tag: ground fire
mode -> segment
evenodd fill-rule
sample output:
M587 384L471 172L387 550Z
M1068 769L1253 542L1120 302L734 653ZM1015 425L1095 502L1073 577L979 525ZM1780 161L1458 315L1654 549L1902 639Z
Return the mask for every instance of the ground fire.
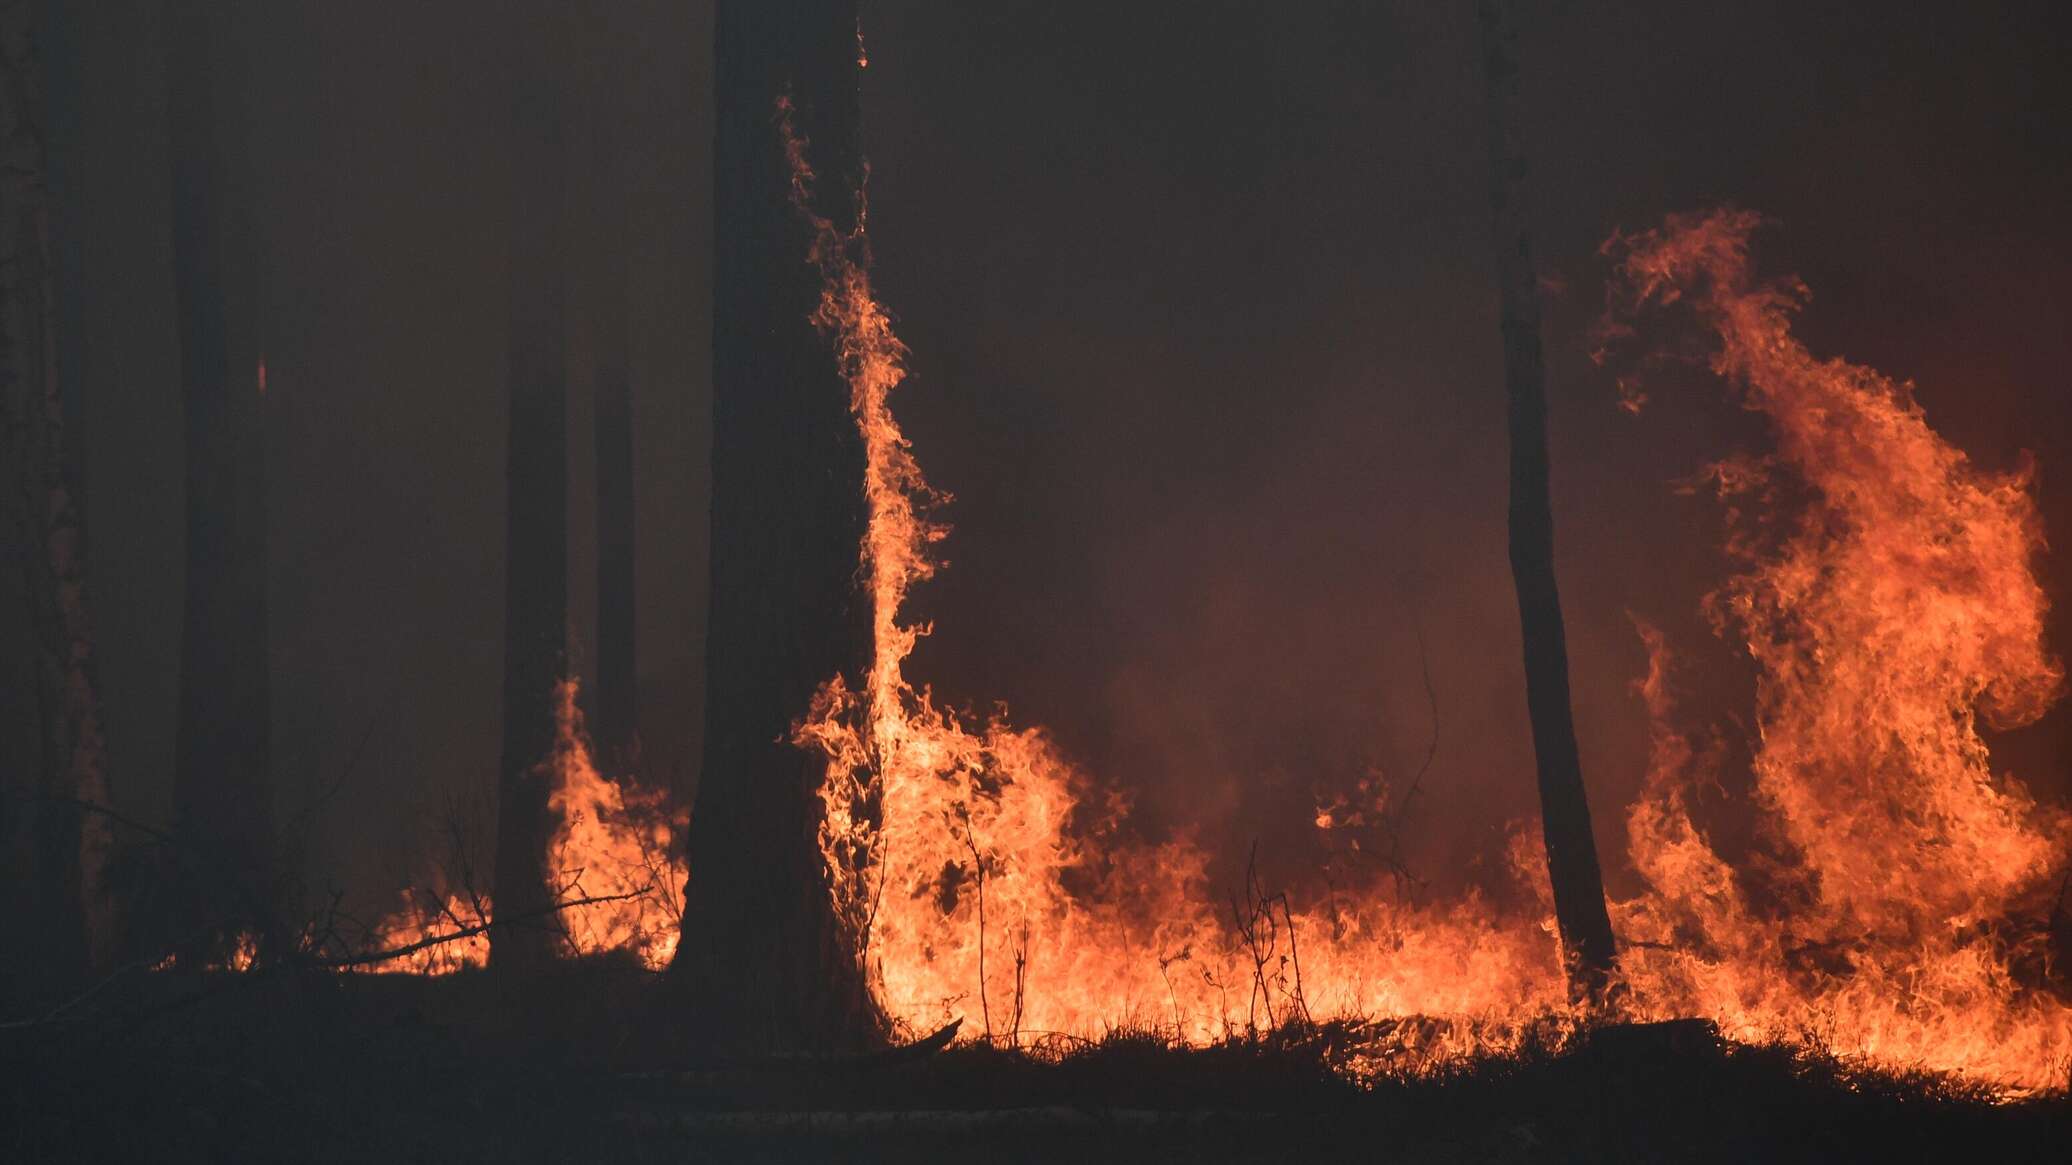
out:
M1612 905L1623 936L1621 1010L1647 1018L1700 1017L1747 1041L1818 1039L1829 1050L1890 1067L1957 1072L2016 1089L2060 1087L2072 1057L2072 1005L2022 980L2015 968L2044 944L2072 839L2064 815L2034 803L2014 777L1994 773L1975 723L2032 721L2060 694L2063 672L2042 643L2046 598L2031 569L2043 537L2026 476L1983 472L1934 433L1906 384L1807 352L1789 332L1803 289L1756 279L1747 247L1755 216L1715 211L1614 240L1624 309L1687 302L1716 337L1718 378L1773 423L1775 452L1714 464L1706 476L1742 515L1732 549L1748 566L1705 600L1720 634L1742 641L1758 666L1755 786L1766 827L1783 847L1788 899L1752 900L1745 876L1714 853L1686 801L1708 758L1676 728L1670 648L1642 625L1654 664L1639 686L1658 725L1646 793L1627 811L1630 855L1651 891ZM909 588L933 574L943 495L929 487L889 405L906 356L849 245L821 221L818 256L829 278L819 320L839 351L869 455L870 531L861 552L873 602L876 654L863 692L831 680L798 730L798 743L827 753L824 844L840 914L862 935L872 986L885 1010L916 1033L974 1011L989 1041L1149 1020L1199 1042L1315 1016L1418 1016L1428 1020L1391 1066L1505 1052L1533 1029L1572 1023L1542 871L1521 827L1511 867L1537 908L1507 917L1478 898L1407 906L1384 876L1307 902L1251 884L1227 914L1206 879L1207 857L1182 839L1153 847L1115 840L1129 800L1062 757L1040 729L965 722L902 672L922 628L901 618ZM1771 477L1793 477L1810 500L1783 513ZM792 140L796 182L812 181L803 143Z
M547 865L558 902L582 903L557 910L551 920L571 956L627 950L653 971L667 966L678 941L684 868L671 839L683 826L660 793L625 786L602 777L593 763L575 680L566 680L557 688L555 746L541 776L553 786L548 801L558 822L548 846ZM490 949L484 928L494 917L493 896L476 888L440 886L412 892L405 908L374 925L370 943L378 950L418 947L403 957L366 964L372 972L446 974L487 965ZM449 942L441 937L466 931L476 932Z
M138 13L48 0L0 6L0 609L0 1057L0 1160L1723 1161L2057 1159L2072 1142L2072 570L2048 540L2072 520L2063 323L2072 99L2041 9L1951 14L1528 4L923 4L870 0L400 6L206 0Z
M1634 312L1682 306L1713 337L1718 382L1770 422L1774 449L1707 465L1702 479L1734 513L1731 551L1746 567L1704 600L1718 633L1742 645L1757 665L1754 794L1775 853L1762 890L1713 848L1690 803L1717 752L1679 726L1673 646L1642 622L1652 666L1635 684L1656 724L1645 792L1625 813L1627 853L1650 890L1612 905L1623 947L1616 1012L1640 1019L1705 1018L1741 1041L1804 1042L1881 1067L1957 1073L2015 1091L2060 1087L2072 1055L2072 1007L2022 969L2041 965L2072 837L2065 814L2034 802L2014 775L1995 773L1976 724L2032 721L2060 696L2064 673L2042 642L2047 602L2032 570L2043 536L2026 472L1985 472L1937 435L1906 384L1805 351L1789 330L1805 289L1754 275L1748 212L1715 210L1607 243L1618 265L1605 341L1620 341ZM1210 884L1208 855L1184 839L1153 845L1123 839L1128 795L1073 765L1040 729L966 722L903 674L921 628L902 616L910 587L931 577L948 525L890 406L906 356L850 239L819 219L816 257L828 279L818 321L839 354L868 454L869 533L859 553L871 592L875 656L862 691L831 679L796 728L796 744L826 756L822 841L838 915L857 932L877 1001L905 1032L918 1035L962 1017L982 1039L1005 1044L1145 1022L1200 1043L1317 1019L1417 1017L1374 1046L1367 1069L1405 1072L1512 1050L1527 1038L1560 1040L1589 1018L1568 1003L1537 840L1518 822L1505 858L1525 907L1503 909L1479 896L1413 904L1385 868L1312 900L1251 882L1230 902ZM563 899L611 898L562 912L569 954L627 950L659 970L675 951L683 867L660 799L602 779L592 765L573 681L558 696L550 866ZM488 898L447 890L376 927L380 946L410 946L483 922ZM485 963L488 943L479 933L369 968L437 974ZM1318 831L1357 827L1389 794L1370 785L1316 814ZM813 180L805 141L787 139L800 197ZM1645 385L1625 382L1627 405L1640 412Z

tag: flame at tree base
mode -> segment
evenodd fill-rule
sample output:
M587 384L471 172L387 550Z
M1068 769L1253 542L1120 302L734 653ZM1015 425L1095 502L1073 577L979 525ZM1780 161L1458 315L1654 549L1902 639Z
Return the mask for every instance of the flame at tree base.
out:
M1790 292L1754 282L1746 264L1747 216L1684 218L1628 242L1624 268L1638 304L1689 299L1722 342L1716 369L1775 423L1780 448L1770 461L1719 467L1722 488L1747 489L1756 470L1798 475L1815 499L1779 544L1736 543L1749 568L1709 601L1721 631L1743 636L1760 672L1755 776L1761 805L1802 889L1788 908L1753 897L1688 812L1686 790L1704 776L1700 753L1668 726L1667 655L1646 628L1656 663L1642 689L1658 722L1650 781L1628 818L1631 858L1651 889L1612 908L1623 938L1621 1009L1632 1018L1704 1017L1737 1039L1806 1041L1868 1065L1951 1072L2014 1090L2063 1088L2072 1054L2072 1007L2016 978L2013 966L2040 941L2043 898L2067 863L2065 818L1990 771L1974 724L1979 707L2005 724L2034 719L2057 694L2062 674L2042 646L2044 599L2030 566L2041 537L2026 479L1982 474L1928 427L1909 391L1864 368L1812 359L1789 334ZM1225 913L1208 883L1208 855L1184 838L1152 845L1124 837L1128 798L1074 768L1040 730L968 724L904 678L903 665L923 628L900 622L908 587L932 575L938 504L888 406L906 356L870 286L865 240L808 211L806 150L781 110L800 211L814 224L826 291L816 320L833 340L867 449L868 530L860 552L874 607L875 655L859 686L830 679L796 727L795 741L826 756L821 837L836 912L852 929L879 1005L910 1032L962 1015L993 1042L1145 1024L1195 1043L1333 1017L1422 1017L1371 1070L1407 1071L1558 1039L1586 1019L1568 1005L1541 856L1516 826L1511 857L1525 909L1502 910L1484 897L1406 905L1384 878L1307 903L1250 884Z
M1753 793L1784 891L1758 895L1709 845L1686 796L1717 762L1670 727L1669 664L1660 635L1643 626L1653 662L1642 690L1657 726L1649 784L1629 815L1630 852L1654 893L1618 911L1636 1003L1651 1014L1704 1014L1741 1038L1814 1037L1834 1050L1889 1065L1945 1070L2011 1086L2064 1088L2072 1051L2072 1006L2044 986L2065 972L2048 964L2049 927L2072 856L2066 812L2039 804L2013 776L1993 773L1977 720L2008 728L2035 721L2059 697L2064 673L2044 645L2047 600L2032 567L2044 540L2027 473L1981 471L1930 427L1910 388L1863 367L1812 357L1789 331L1804 287L1756 280L1747 250L1756 215L1725 211L1672 218L1661 229L1616 242L1632 307L1686 303L1720 341L1712 368L1772 423L1774 453L1715 465L1708 476L1741 517L1727 547L1746 568L1706 601L1717 630L1744 646L1757 668ZM1771 501L1781 484L1809 498L1794 512Z
M672 843L684 824L682 813L669 809L665 793L620 784L601 775L593 763L574 678L556 686L556 737L551 755L540 764L540 778L553 782L547 804L558 823L547 849L547 865L554 901L571 904L555 912L566 955L581 956L627 950L651 971L664 970L673 956L679 938L685 868ZM467 888L440 887L408 896L406 908L375 926L373 947L390 950L480 928L495 917L490 896ZM474 933L426 946L401 958L367 964L364 970L387 973L446 974L487 965L490 951L488 934Z

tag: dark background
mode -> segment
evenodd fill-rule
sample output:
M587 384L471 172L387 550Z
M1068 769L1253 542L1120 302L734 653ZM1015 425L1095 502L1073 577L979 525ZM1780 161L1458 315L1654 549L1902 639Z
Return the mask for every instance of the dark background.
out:
M1430 730L1417 647L1422 629L1440 712L1439 750L1413 824L1412 864L1441 883L1496 853L1503 824L1534 809L1515 620L1504 555L1504 446L1480 64L1472 4L887 2L866 5L865 112L879 285L915 355L895 404L934 482L955 494L949 570L915 600L937 627L908 670L950 702L1049 727L1070 755L1137 794L1147 830L1191 827L1229 863L1256 837L1271 864L1300 868L1316 791L1416 769ZM1664 393L1635 419L1588 356L1610 231L1727 200L1773 216L1758 255L1814 288L1802 333L1814 348L1914 379L1934 425L1989 468L2034 451L2048 526L2072 530L2071 363L2072 91L2053 5L1589 4L1552 3L1523 30L1528 141L1547 317L1558 539L1585 767L1608 854L1645 761L1646 721L1629 687L1645 666L1630 611L1707 657L1697 600L1724 576L1714 504L1670 488L1708 459L1763 443L1763 427L1713 387ZM241 197L259 248L266 295L277 815L286 823L350 768L305 830L311 877L377 898L403 878L451 796L486 796L499 742L507 200L507 29L544 3L233 0L221 5L218 94L246 149ZM644 717L657 770L694 778L701 702L710 230L710 4L618 0L566 9L574 238L593 248L629 230ZM80 10L92 572L118 803L146 820L168 816L180 618L181 478L160 4L110 0ZM608 265L579 247L570 302L573 645L582 665L593 626L587 301ZM2000 739L1995 759L2057 799L2072 791L2072 715ZM14 577L7 578L8 755L29 756L28 678ZM1718 681L1720 715L1746 696L1729 668ZM2072 571L2055 556L2042 565L2061 605Z

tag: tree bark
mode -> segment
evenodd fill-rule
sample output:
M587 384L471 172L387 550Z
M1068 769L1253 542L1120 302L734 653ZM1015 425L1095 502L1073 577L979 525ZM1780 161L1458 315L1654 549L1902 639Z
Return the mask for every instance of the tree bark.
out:
M61 443L67 476L78 485L75 497L80 556L85 557L90 514L83 484L87 478L85 432L82 416L85 371L84 266L85 249L80 207L81 107L84 97L77 16L67 0L36 0L36 55L42 67L46 131L45 167L50 246L55 298L53 347L59 400L67 419Z
M706 661L708 689L703 765L689 831L689 872L682 940L670 974L687 1005L691 1033L711 1050L756 1051L850 1048L878 1038L879 1019L864 987L856 941L836 920L816 836L821 762L786 741L820 684L840 674L856 689L871 652L868 602L857 561L868 515L863 490L865 451L832 348L810 322L823 288L808 255L813 233L791 201L791 175L775 120L778 100L788 96L814 171L814 210L839 224L855 224L863 174L859 137L859 55L856 0L722 0L717 9L711 587Z
M1509 0L1480 0L1489 92L1489 140L1510 440L1509 552L1520 616L1529 714L1536 756L1544 838L1554 904L1573 996L1580 1000L1600 999L1610 981L1615 953L1573 724L1564 628L1555 574L1547 438L1547 407L1537 284L1524 199L1525 168L1518 120L1519 80Z
M629 234L624 224L622 168L618 152L616 102L603 106L600 148L604 156L595 173L604 196L596 221L604 237L601 268L593 309L594 431L597 521L597 676L590 727L599 765L612 780L644 780L638 717L635 556L636 552L633 404L628 347L627 293Z
M223 232L225 174L214 89L218 70L209 5L203 0L176 0L167 6L169 110L173 176L173 239L181 386L184 404L186 563L175 794L175 825L186 846L211 870L211 882L231 883L248 896L232 926L264 928L271 922L270 889L274 877L270 781L270 694L261 380L250 328L233 331L228 288L230 273L249 275L246 226Z
M564 340L564 156L559 92L550 63L558 38L550 20L535 17L520 29L514 83L510 295L505 642L502 751L499 775L493 906L496 914L533 921L490 931L492 967L517 971L533 970L555 955L560 934L544 859L551 824L547 798L552 790L557 686L565 679L567 606L566 383Z
M105 880L113 844L107 816L83 812L75 802L109 803L108 774L88 606L82 495L83 447L78 439L76 347L64 342L65 304L76 299L76 289L58 286L61 249L53 243L48 127L65 116L46 107L38 41L49 41L48 12L30 0L0 2L0 148L8 162L0 171L0 418L16 477L7 486L34 634L43 755L34 775L0 804L10 884L22 887L15 899L27 916L18 922L32 965L9 968L33 989L72 980L109 964L116 936L115 910Z
M632 407L630 380L622 352L601 354L596 370L596 432L598 559L598 624L596 714L591 724L598 760L604 772L614 780L637 782L644 779L638 717Z

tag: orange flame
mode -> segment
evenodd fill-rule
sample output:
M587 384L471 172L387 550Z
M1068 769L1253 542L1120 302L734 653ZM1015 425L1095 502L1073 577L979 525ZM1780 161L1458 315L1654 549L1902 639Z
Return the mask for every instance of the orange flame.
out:
M1910 387L1860 366L1812 357L1789 331L1804 286L1755 280L1747 250L1756 215L1726 211L1670 218L1664 228L1618 241L1634 306L1687 302L1720 340L1712 367L1773 424L1775 454L1712 468L1719 495L1764 503L1766 485L1783 476L1811 497L1775 534L1742 520L1729 545L1748 567L1706 601L1717 629L1741 640L1758 668L1754 784L1765 822L1789 856L1790 909L1757 902L1693 822L1684 791L1704 766L1700 751L1669 729L1668 659L1660 634L1642 627L1653 662L1642 690L1658 725L1650 783L1628 818L1633 858L1656 892L1620 912L1628 973L1650 1011L1709 1015L1744 1037L1815 1030L1834 1049L1889 1064L1945 1069L2016 1087L2062 1087L2072 1054L2072 1007L2018 981L2016 966L2037 959L2072 837L2064 812L2039 805L2013 776L1993 774L1977 717L2005 727L2034 721L2059 694L2064 674L2044 645L2045 595L2031 567L2043 539L2027 472L1984 472L1932 430Z
M664 970L674 953L679 937L685 867L674 851L673 839L683 826L682 815L669 809L663 792L629 788L602 777L593 763L573 677L556 686L556 743L544 764L555 781L547 803L560 822L547 846L547 865L558 902L600 898L612 900L565 907L558 915L569 954L587 955L629 950L650 970ZM389 949L478 927L494 916L488 895L443 891L407 900L406 908L375 927L376 949ZM366 967L377 973L446 974L486 964L490 950L487 934L473 934Z
M1813 359L1788 333L1798 289L1754 284L1746 261L1747 216L1716 214L1626 241L1636 302L1692 300L1723 343L1715 366L1777 425L1777 455L1714 469L1722 492L1744 492L1770 472L1796 473L1815 499L1776 546L1735 538L1750 568L1708 601L1718 626L1740 632L1760 670L1756 787L1805 884L1788 908L1756 902L1689 813L1686 791L1706 757L1669 727L1668 656L1650 627L1651 669L1640 689L1658 724L1648 785L1628 816L1632 857L1651 889L1613 908L1625 937L1626 1008L1639 1017L1707 1016L1736 1038L1811 1041L1866 1063L1956 1072L2016 1090L2061 1087L2072 1046L2072 1007L2018 982L2013 966L2039 942L2038 909L2067 853L2066 819L1989 769L1976 711L2007 725L2034 719L2057 694L2062 674L2042 645L2045 600L2030 567L2041 536L2026 477L1983 474L1929 428L1909 389L1864 368ZM861 692L835 677L822 688L795 739L827 756L822 837L838 910L857 930L876 997L894 1019L914 1029L977 1010L988 1040L1147 1022L1194 1041L1320 1016L1428 1016L1425 1039L1397 1044L1376 1068L1403 1070L1515 1046L1537 1024L1570 1025L1534 834L1513 826L1512 867L1538 904L1530 922L1507 921L1482 898L1410 908L1377 885L1300 906L1251 884L1227 921L1210 908L1204 854L1184 840L1149 846L1121 837L1128 799L1073 767L1039 730L968 724L905 680L902 665L925 628L900 622L907 589L936 569L929 549L947 533L929 514L947 498L928 486L888 406L906 356L870 286L861 227L848 234L806 208L812 173L784 107L780 119L826 289L815 321L833 338L868 454L863 564L872 592L877 647ZM1354 800L1319 804L1315 824L1329 831L1381 806L1382 788L1362 786Z
M571 678L560 684L557 702L557 735L554 759L558 779L548 805L562 822L548 845L548 862L563 901L585 898L617 899L565 909L560 916L570 946L578 955L630 949L652 971L666 968L676 949L680 928L685 866L673 853L673 839L685 822L668 808L665 792L630 787L604 778L594 766L577 697L577 682Z
M888 405L904 374L904 351L870 285L861 212L853 234L811 211L807 198L814 176L782 102L779 122L792 164L794 201L816 232L811 257L826 277L816 323L832 338L866 448L869 521L861 556L874 607L875 653L860 692L835 676L818 693L794 739L825 754L823 843L838 913L856 929L877 1000L898 1023L915 1030L976 1011L986 1038L1012 1042L1030 1034L1091 1032L1119 1022L1145 1023L1196 1042L1277 1025L1297 1016L1423 1014L1434 1021L1398 1038L1418 1060L1511 1046L1524 1037L1524 1022L1565 1008L1551 925L1504 926L1488 903L1469 899L1440 912L1402 907L1380 893L1301 906L1252 884L1226 924L1212 904L1205 854L1184 839L1151 846L1120 837L1129 801L1069 764L1040 730L967 723L906 681L903 664L925 628L900 621L907 590L937 569L929 551L947 532L930 514L948 498L929 487Z

